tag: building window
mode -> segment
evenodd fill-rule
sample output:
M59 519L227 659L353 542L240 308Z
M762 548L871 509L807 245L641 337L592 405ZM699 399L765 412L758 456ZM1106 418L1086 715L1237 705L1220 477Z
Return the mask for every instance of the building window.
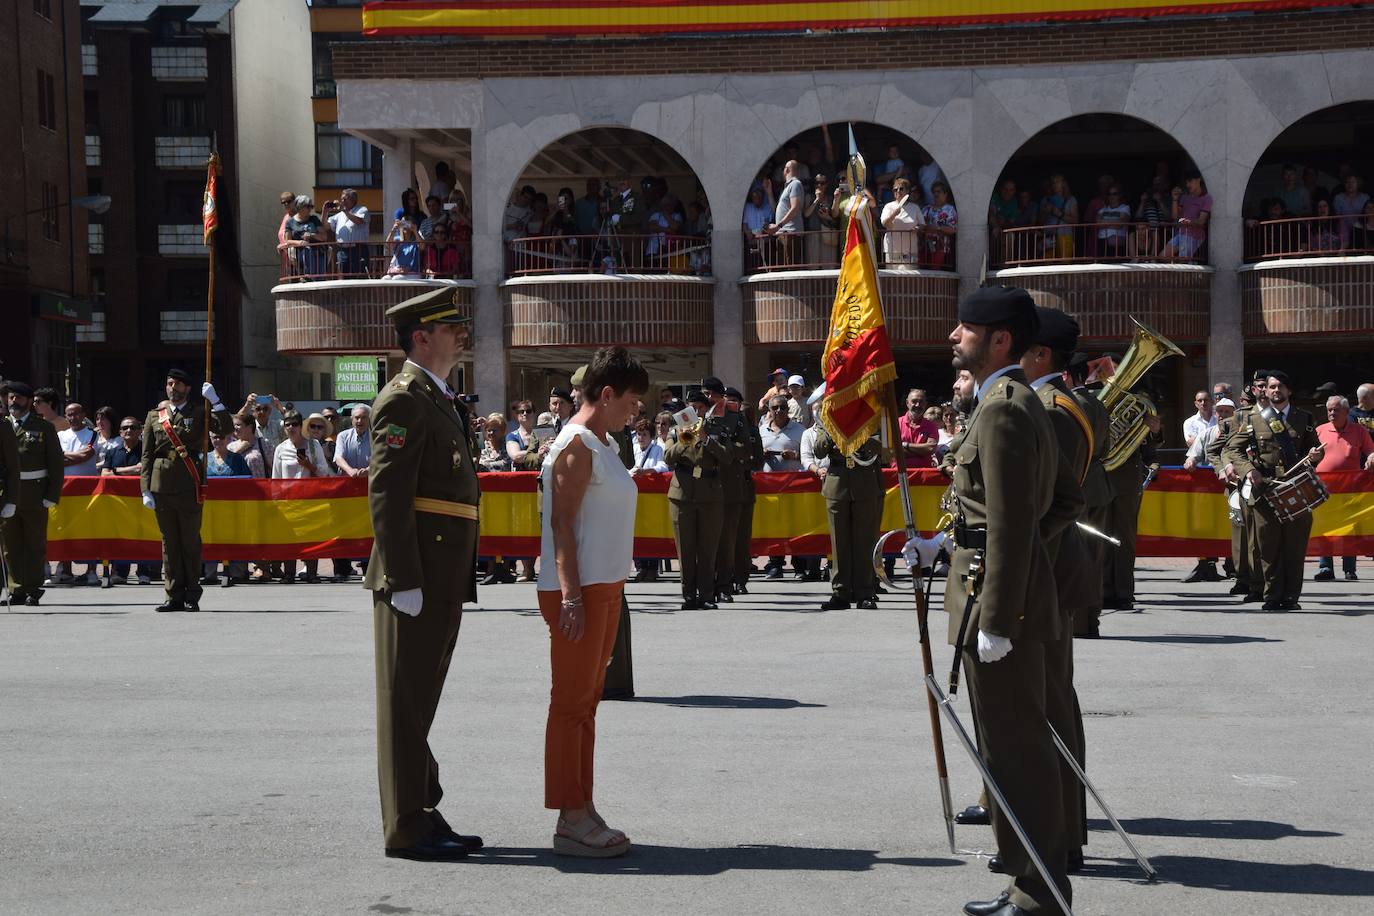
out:
M51 22L52 16L52 0L33 0L33 7L34 13Z
M198 311L184 311L176 310L160 312L160 340L166 344L203 342L206 338L207 316L203 307Z
M168 223L182 223L195 220L202 215L204 188L199 182L177 181L168 181L165 186L166 200L165 216Z
M207 302L208 274L204 269L176 269L167 271L167 309L185 311L202 310L206 308Z
M101 166L101 138L97 135L87 134L85 137L85 157L87 166Z
M156 81L202 81L207 78L208 70L206 48L202 46L155 46L151 48L151 75Z
M100 223L92 222L88 224L88 254L95 255L99 255L104 254L104 226Z
M168 95L163 98L163 127L170 129L204 129L206 125L206 98L202 95Z
M77 344L99 344L107 342L106 321L106 314L102 307L93 307L91 317L91 323L87 325L79 325L75 326L76 340Z
M55 84L53 75L39 68L37 72L38 106L38 119L40 126L55 131L57 127L56 114L56 107Z
M96 44L81 44L81 55L82 75L91 77L98 76L98 57Z
M317 169L316 186L321 187L380 187L382 180L382 152L361 139L346 134L339 130L336 123L316 123Z
M348 37L329 33L313 33L312 38L312 57L314 77L314 88L313 93L315 98L332 98L336 96L336 87L333 76L331 42Z
M60 241L60 233L58 189L57 185L44 181L41 186L42 200L42 209L41 213L43 237L50 241L56 242Z
M158 250L160 255L181 256L206 256L207 252L204 243L202 223L198 222L191 224L159 224L157 228Z
M159 168L174 169L203 168L209 158L211 150L211 138L204 136L176 136L172 137L155 137L155 163Z

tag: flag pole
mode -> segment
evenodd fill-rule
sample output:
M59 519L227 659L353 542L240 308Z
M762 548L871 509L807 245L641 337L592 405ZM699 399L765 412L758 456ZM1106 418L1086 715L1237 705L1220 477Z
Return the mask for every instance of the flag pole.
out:
M907 540L917 535L904 447L900 436L897 380L889 384L888 404L881 406L880 424L888 433L888 440L893 443L899 489ZM954 816L939 708L936 698L926 690L926 696L942 810L951 854L958 854L954 832ZM875 256L874 245L875 241L863 192L866 187L866 168L859 153L851 124L849 128L850 161L848 170L853 204L848 208L850 220L859 219L863 228L863 244L868 245L870 254ZM919 584L919 568L911 571L913 578L913 593L918 625L918 637L923 673L927 679L934 677L933 660L929 629L929 608L926 596ZM875 290L878 294L878 305L882 309L881 290Z
M204 361L204 382L211 383L214 328L214 306L216 283L216 256L215 233L218 222L218 177L220 169L220 162L217 151L217 136L212 141L212 152L207 164L207 180L202 214L203 218L204 243L208 250L206 317L206 335ZM202 456L208 456L209 446L210 410L207 403L205 421L202 433ZM202 473L201 488L208 488L208 475Z

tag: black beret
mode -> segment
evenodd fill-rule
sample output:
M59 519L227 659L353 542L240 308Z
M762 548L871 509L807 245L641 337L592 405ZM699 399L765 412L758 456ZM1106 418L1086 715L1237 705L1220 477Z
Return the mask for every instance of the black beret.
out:
M1318 394L1339 395L1340 390L1336 383L1328 381L1317 387L1314 393Z
M961 302L958 308L958 318L961 323L981 325L1021 322L1028 322L1035 328L1036 316L1035 305L1029 293L1022 288L1001 286L986 286L980 288Z
M702 391L724 395L726 391L724 384L719 378L713 376L709 376L702 379L701 386Z
M1268 377L1271 373L1270 370L1264 369L1256 369L1252 378L1252 382L1259 381L1266 381Z
M188 373L181 369L177 368L172 368L167 372L166 377L177 381L184 384L191 384L191 379Z
M572 395L565 389L555 387L550 390L549 397L558 397L568 401L572 401Z
M743 397L742 392L733 387L725 387L725 396L730 399L743 401Z
M28 398L33 398L33 390L31 386L24 382L16 380L7 380L2 385L12 394Z
M463 290L446 286L427 291L386 309L386 315L397 323L406 320L422 323L464 324L472 322L471 309L463 300Z
M1284 371L1275 369L1267 370L1267 377L1276 379L1287 388L1292 389L1292 384L1290 378Z
M690 403L710 403L702 389L694 388L688 391L686 400Z
M1035 310L1039 323L1039 329L1035 338L1035 343L1057 352L1069 352L1075 349L1080 333L1080 325L1073 317L1058 309L1037 306Z

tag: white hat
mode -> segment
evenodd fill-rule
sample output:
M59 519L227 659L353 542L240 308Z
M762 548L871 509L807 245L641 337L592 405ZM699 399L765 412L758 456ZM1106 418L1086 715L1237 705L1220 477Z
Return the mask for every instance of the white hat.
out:
M1215 402L1215 407L1229 407L1234 409L1236 405L1230 398L1223 397Z
M819 401L824 397L826 390L826 382L821 382L807 399L807 405L813 405Z
M805 386L805 379L800 375L791 375L788 380L788 386Z

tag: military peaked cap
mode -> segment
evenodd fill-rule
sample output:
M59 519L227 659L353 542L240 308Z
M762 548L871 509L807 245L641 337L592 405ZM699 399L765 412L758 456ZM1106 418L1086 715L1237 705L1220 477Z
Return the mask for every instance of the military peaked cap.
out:
M1036 309L1030 294L1022 288L1001 286L988 286L980 288L961 302L958 309L958 318L961 323L981 325L1027 322L1036 328Z
M561 388L555 387L550 390L549 397L558 397L567 401L573 401L572 396L569 392Z
M1039 321L1039 329L1036 335L1035 343L1057 352L1072 352L1076 346L1080 332L1080 326L1074 318L1059 309L1036 306L1035 311Z
M422 323L467 324L473 321L467 303L462 302L462 289L447 287L429 290L387 309L386 315L397 322L410 321Z

